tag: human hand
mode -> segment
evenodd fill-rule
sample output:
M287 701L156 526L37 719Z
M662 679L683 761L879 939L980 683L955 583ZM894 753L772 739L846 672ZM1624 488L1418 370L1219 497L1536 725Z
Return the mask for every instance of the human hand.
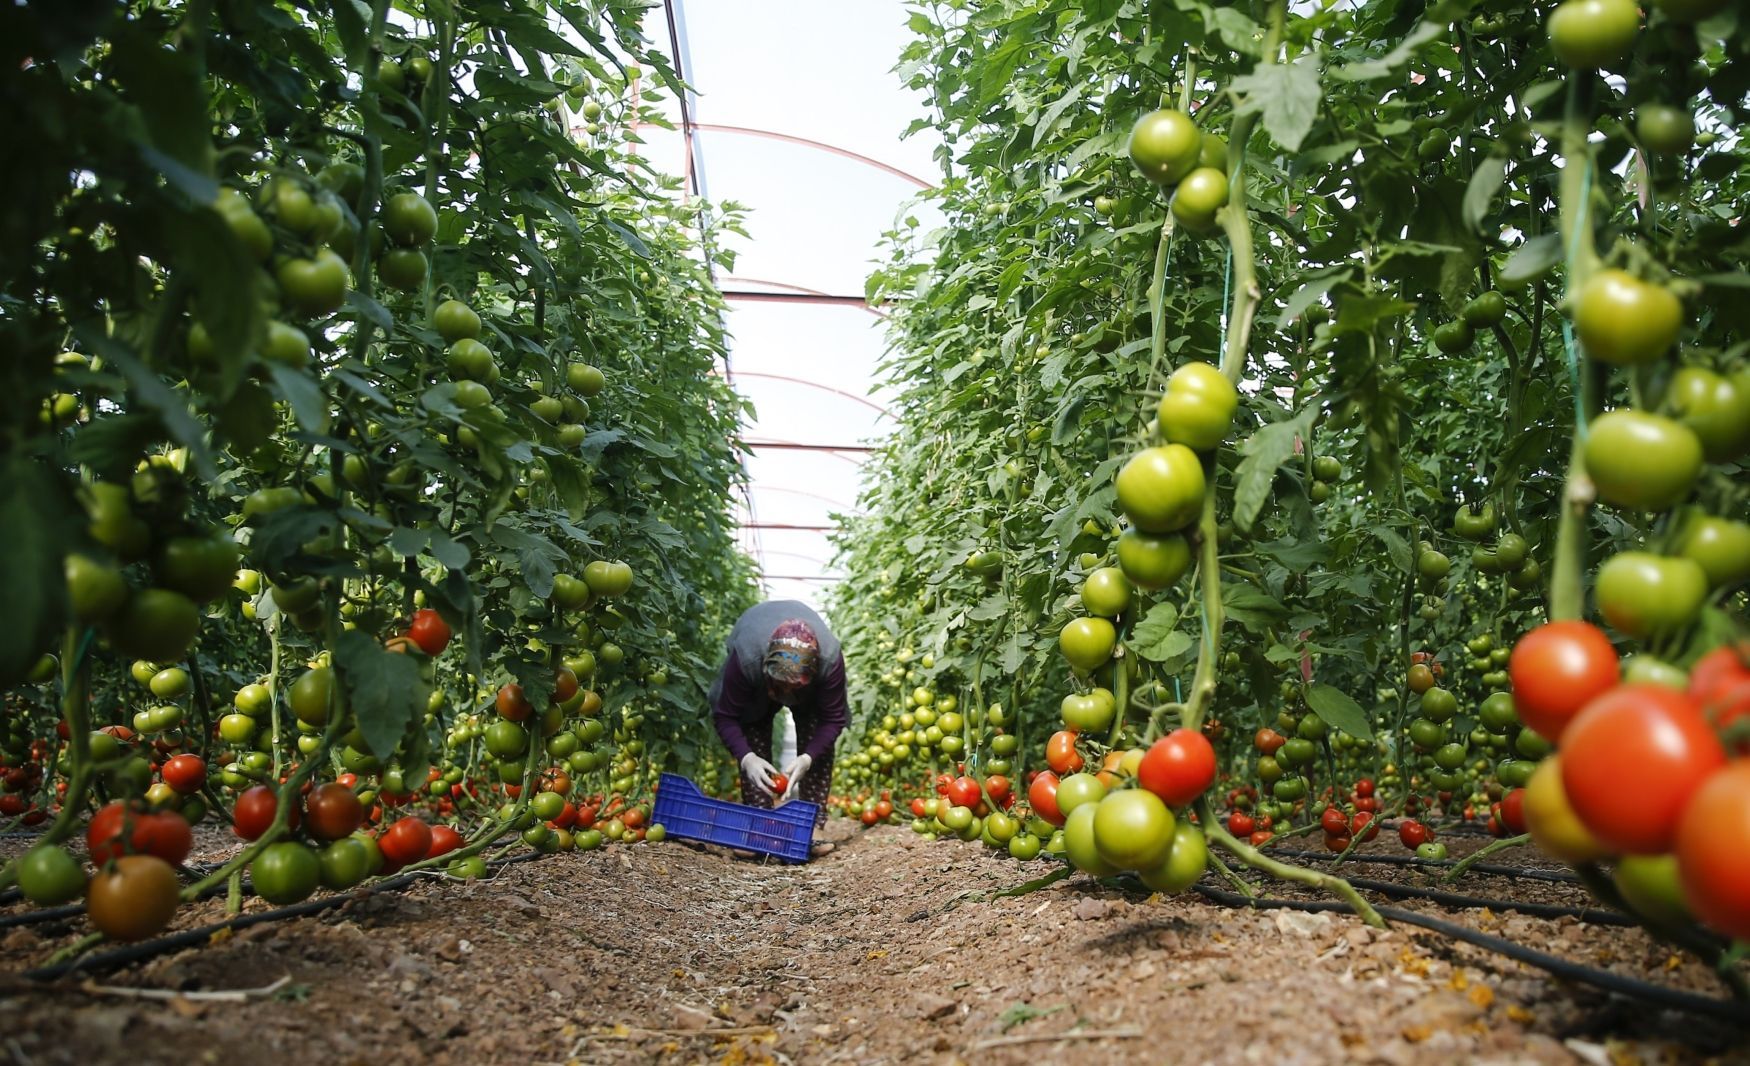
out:
M740 764L743 775L752 783L756 790L770 797L775 795L772 786L772 782L776 769L770 762L754 753L750 752L742 758Z
M789 780L788 788L784 792L782 799L787 800L794 798L798 793L801 780L808 771L812 764L812 757L807 754L801 754L786 767L784 774Z

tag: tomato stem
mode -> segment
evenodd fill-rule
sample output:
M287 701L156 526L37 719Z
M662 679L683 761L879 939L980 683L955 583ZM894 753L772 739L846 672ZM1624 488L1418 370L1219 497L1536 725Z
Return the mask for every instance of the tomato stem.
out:
M1196 810L1207 837L1227 850L1246 865L1280 879L1303 884L1332 894L1349 904L1364 923L1377 928L1386 928L1386 922L1346 879L1289 864L1266 856L1256 848L1235 838L1214 816L1206 796L1196 801Z

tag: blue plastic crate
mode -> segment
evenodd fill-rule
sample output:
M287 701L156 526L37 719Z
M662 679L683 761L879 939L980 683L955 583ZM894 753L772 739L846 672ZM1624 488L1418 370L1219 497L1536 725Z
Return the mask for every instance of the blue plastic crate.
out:
M650 822L663 824L667 835L757 852L799 863L808 861L819 804L794 799L770 810L707 797L686 777L662 773Z

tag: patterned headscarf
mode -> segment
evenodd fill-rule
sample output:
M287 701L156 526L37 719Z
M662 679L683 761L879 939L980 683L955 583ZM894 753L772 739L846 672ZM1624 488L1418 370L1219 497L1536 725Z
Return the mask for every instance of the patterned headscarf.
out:
M803 621L793 619L782 622L773 631L763 663L764 675L772 681L786 685L805 686L813 682L819 659L819 642L811 627Z

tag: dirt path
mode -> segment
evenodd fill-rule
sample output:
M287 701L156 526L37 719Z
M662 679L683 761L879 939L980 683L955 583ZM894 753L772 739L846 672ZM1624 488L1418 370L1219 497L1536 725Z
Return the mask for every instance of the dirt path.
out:
M266 925L102 979L105 985L190 991L259 988L289 975L281 994L240 1003L144 1001L82 989L76 980L43 989L0 977L0 1063L212 1062L451 1063L791 1062L810 1063L1089 1061L1255 1063L1605 1062L1614 1057L1750 1061L1723 1031L1557 984L1539 972L1414 929L1379 934L1345 918L1225 910L1194 897L1145 900L1074 880L1014 898L986 898L1051 867L1019 864L971 846L931 844L900 828L857 833L838 820L828 830L842 845L830 858L799 868L742 862L682 845L607 849L506 867L490 882L427 885L363 900L312 918ZM1629 930L1464 911L1470 924L1595 965L1713 994L1708 974ZM0 938L0 970L15 972L78 931L70 924ZM1503 892L1500 880L1467 885L1479 894Z

